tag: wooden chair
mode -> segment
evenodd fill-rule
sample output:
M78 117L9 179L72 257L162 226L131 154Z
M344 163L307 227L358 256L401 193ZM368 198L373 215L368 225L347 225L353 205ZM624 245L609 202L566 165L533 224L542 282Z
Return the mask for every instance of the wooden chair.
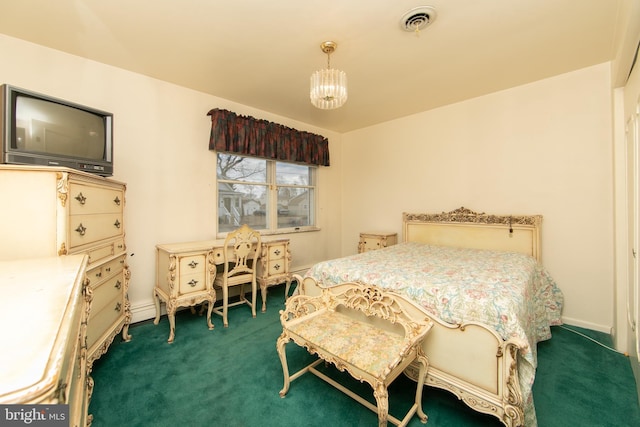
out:
M225 240L224 263L224 272L216 276L214 283L214 287L222 289L223 297L222 312L219 307L212 309L214 313L222 316L224 327L229 327L227 318L228 308L245 303L251 307L253 317L256 318L256 297L257 293L256 276L256 270L261 247L261 237L259 232L244 224L236 230L229 232ZM240 286L239 301L229 304L229 287ZM251 283L251 302L245 296L244 285Z

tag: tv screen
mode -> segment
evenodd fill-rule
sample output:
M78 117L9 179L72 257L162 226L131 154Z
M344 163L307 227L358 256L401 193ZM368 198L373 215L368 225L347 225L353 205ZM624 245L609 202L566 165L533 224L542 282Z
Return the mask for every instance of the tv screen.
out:
M112 157L112 114L49 97L3 84L2 123L3 152L2 157L3 163L25 164L69 167L106 176L112 175L113 168Z

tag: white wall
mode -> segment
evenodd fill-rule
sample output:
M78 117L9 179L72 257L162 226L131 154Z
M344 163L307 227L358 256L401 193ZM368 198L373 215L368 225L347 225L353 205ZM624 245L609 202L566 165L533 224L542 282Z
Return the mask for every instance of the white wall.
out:
M155 279L155 244L215 238L216 206L215 153L208 150L210 121L206 113L213 108L222 108L327 136L330 142L331 166L319 169L320 186L318 220L322 231L290 234L293 270L308 267L316 261L339 256L340 192L340 135L209 95L9 37L0 34L0 55L3 59L0 69L0 83L8 83L31 90L114 113L114 179L127 183L125 227L131 273L129 294L134 322L153 317L152 291Z
M151 295L155 277L154 247L158 243L214 238L215 227L215 155L207 149L210 124L206 112L213 107L224 108L328 136L330 143L332 167L320 169L319 232L290 234L294 268L305 268L317 261L356 252L358 233L364 230L388 230L400 232L402 211L447 211L461 206L489 213L543 214L543 261L566 295L565 318L597 330L607 330L612 324L613 277L611 99L609 67L604 64L341 135L211 96L12 38L0 35L0 54L3 58L0 81L115 113L115 178L127 183L126 227L131 271L130 297L135 321L153 316Z
M449 211L462 206L473 210L501 214L543 214L542 251L543 262L565 294L564 318L568 322L608 332L613 322L612 114L609 63L596 66L348 133L343 136L343 163L350 166L343 170L342 253L355 252L359 230L389 230L401 233L401 212L434 212Z

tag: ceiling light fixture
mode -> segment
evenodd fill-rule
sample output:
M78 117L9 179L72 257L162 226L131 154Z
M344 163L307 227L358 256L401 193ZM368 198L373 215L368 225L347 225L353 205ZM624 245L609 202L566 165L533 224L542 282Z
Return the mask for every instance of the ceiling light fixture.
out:
M341 107L347 100L347 77L345 72L335 69L331 69L330 62L330 56L338 46L334 41L324 41L320 46L323 52L327 54L327 68L319 70L313 73L310 78L310 99L312 104L319 109L335 109Z

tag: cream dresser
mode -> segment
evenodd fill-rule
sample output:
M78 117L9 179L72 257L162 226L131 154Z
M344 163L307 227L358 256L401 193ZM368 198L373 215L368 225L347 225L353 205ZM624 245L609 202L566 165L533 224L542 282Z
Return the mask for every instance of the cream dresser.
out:
M131 319L130 306L127 295L129 272L126 262L126 251L124 225L125 184L98 176L65 168L0 165L0 194L3 202L0 211L0 233L3 243L0 247L0 260L8 260L77 254L86 254L88 258L87 277L93 292L93 307L88 324L87 337L89 370L95 360L105 353L116 335L121 332L124 340L129 340L128 327Z
M360 233L360 238L358 246L358 253L362 253L367 251L381 249L393 245L397 244L397 233L373 232L371 233Z
M86 324L91 305L91 288L86 284L85 273L87 255L74 255L66 257L35 258L15 261L0 261L0 292L3 296L0 300L0 322L6 326L3 331L3 345L0 354L0 404L68 404L69 426L85 426L91 422L87 410L93 384L88 374L86 336ZM0 426L9 417L4 412L0 417ZM57 415L43 408L49 416Z

